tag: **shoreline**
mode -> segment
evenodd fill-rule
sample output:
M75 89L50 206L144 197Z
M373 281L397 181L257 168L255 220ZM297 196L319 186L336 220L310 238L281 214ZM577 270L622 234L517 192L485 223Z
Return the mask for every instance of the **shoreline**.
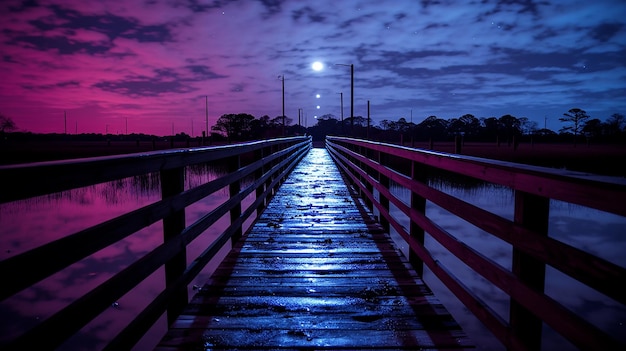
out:
M461 155L478 157L511 162L611 176L626 177L626 171L623 166L626 162L626 145L620 144L579 144L575 146L570 143L520 143L516 148L505 143L500 144L485 142L466 142L461 146ZM13 141L0 144L0 165L22 164L36 162L104 156L139 153L178 148L193 148L202 146L201 142L196 140L186 141L167 141L161 140L151 141ZM453 153L455 149L454 141L433 142L431 150L429 142L415 142L413 147L428 150L449 153ZM315 147L322 147L324 143L316 142ZM411 146L408 142L404 146ZM219 145L215 142L212 146Z

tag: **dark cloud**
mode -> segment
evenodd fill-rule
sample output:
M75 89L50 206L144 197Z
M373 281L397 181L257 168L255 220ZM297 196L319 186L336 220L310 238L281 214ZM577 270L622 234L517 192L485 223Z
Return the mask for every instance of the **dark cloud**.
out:
M101 54L106 52L110 49L110 45L105 45L98 43L85 42L69 39L68 37L60 36L49 37L45 36L25 35L17 35L8 43L19 45L19 44L31 47L37 50L43 51L54 50L63 55L70 55L78 53L97 54Z
M235 2L240 0L215 0L210 3L204 1L192 0L187 0L187 7L195 13L202 13L214 9L218 9L226 6L230 3Z
M278 13L281 12L283 0L259 0L264 7L266 8L268 16L269 15L273 15Z
M246 86L245 84L241 83L237 84L233 84L230 89L229 91L235 93L239 93L244 91Z
M169 80L165 81L160 79L160 77L130 76L121 80L113 81L105 81L94 84L94 87L110 92L127 96L134 96L153 97L168 93L186 93L198 90L190 86L182 83L184 82Z
M48 31L60 28L63 29L82 29L89 30L105 34L112 40L119 37L130 39L134 39L140 42L164 42L172 40L170 30L166 25L142 25L136 19L123 17L110 14L100 15L85 15L75 10L70 9L57 5L52 5L49 7L54 13L56 17L52 18L46 17L30 21L31 24L42 31Z
M373 19L376 16L373 14L364 14L366 15L362 15L350 18L339 23L338 28L342 29L346 29L351 27L356 24L363 23Z
M38 7L39 5L37 1L35 0L27 0L19 2L19 5L15 6L10 6L8 7L9 11L14 12L20 12L25 11L29 9Z
M46 90L59 88L78 87L82 84L78 81L74 80L69 80L71 81L64 81L58 82L51 84L29 85L22 85L23 88L30 90Z
M300 9L296 10L292 12L292 18L294 21L298 21L304 18L310 23L322 23L326 21L326 16L316 11L310 7L307 6Z
M17 63L19 62L12 57L14 56L8 55L4 55L2 56L2 60L3 62L12 63Z
M212 79L227 78L227 76L218 74L212 71L209 67L200 65L190 65L185 67L190 71L191 71L194 76L193 80L200 81Z
M498 3L499 6L513 6L517 9L517 13L521 14L530 13L536 16L539 15L539 6L544 5L549 5L549 2L544 0L540 1L526 0L500 0Z
M610 40L624 27L624 23L603 23L591 29L590 34L593 38L601 42L606 42Z
M187 93L199 90L190 83L223 78L227 77L212 72L209 67L198 65L189 65L180 70L176 70L172 68L158 68L154 69L154 76L137 75L135 76L127 76L119 80L102 81L92 85L99 89L123 95L140 96L157 96L167 93Z

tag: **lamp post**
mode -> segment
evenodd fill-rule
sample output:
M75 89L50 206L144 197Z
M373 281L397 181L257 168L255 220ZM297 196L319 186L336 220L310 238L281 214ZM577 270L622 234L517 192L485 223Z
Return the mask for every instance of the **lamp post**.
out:
M344 118L343 103L343 94L344 93L340 92L340 100L341 114L340 112L341 118L341 125L342 135L343 133L343 127L344 129L343 122Z
M282 132L284 138L285 134L285 78L284 74L277 77L282 81L282 127L283 131Z
M351 110L350 114L351 120L351 136L353 136L354 122L354 65L352 64L336 64L334 65L345 66L349 66L351 70Z

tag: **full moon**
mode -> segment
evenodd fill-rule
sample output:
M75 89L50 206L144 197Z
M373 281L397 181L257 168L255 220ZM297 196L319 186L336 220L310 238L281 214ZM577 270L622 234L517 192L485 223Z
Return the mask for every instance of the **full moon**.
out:
M312 69L316 71L320 71L324 68L324 64L321 62L317 61L313 63L312 64Z

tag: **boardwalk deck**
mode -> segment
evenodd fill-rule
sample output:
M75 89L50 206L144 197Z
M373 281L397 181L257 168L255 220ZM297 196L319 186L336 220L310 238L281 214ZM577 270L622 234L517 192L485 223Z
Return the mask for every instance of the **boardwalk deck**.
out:
M390 239L354 199L325 149L312 149L291 174L248 234L233 249L161 341L156 350L274 349L464 349L473 346L447 311L413 271Z

